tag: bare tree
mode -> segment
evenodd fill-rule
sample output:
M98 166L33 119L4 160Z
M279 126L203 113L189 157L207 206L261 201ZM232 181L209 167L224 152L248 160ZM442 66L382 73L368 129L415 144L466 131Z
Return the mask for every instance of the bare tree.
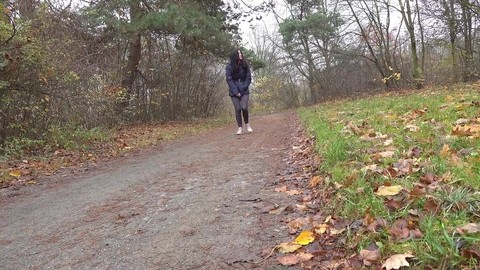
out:
M412 8L409 1L407 0L403 2L402 0L398 0L399 5L401 14L406 27L408 32L410 43L410 50L412 62L412 69L413 77L415 84L417 88L422 88L424 79L423 76L423 72L418 59L417 43L416 38L414 17L412 13Z

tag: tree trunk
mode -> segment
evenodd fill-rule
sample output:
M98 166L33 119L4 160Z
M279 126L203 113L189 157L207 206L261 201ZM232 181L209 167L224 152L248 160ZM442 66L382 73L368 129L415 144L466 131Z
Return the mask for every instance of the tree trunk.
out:
M421 15L419 6L418 1L419 0L416 0L416 4L417 16L418 23L420 35L421 47L422 48L421 53L421 69L422 71L425 70L425 56L426 52L425 51L425 44L424 31L422 23Z
M442 3L443 4L446 16L446 20L448 28L449 36L450 52L452 64L452 80L454 83L458 82L458 67L456 51L456 40L457 28L457 24L455 20L455 0L443 0Z
M373 62L382 79L387 77L385 70L383 69L379 59L378 58L369 40L368 35L361 23L359 18L355 12L355 10L351 4L351 0L347 0L347 3L359 28L361 32L362 33L360 33L366 44L371 57L371 58L365 57L369 60ZM388 85L388 80L386 83L387 87Z
M121 83L122 87L126 89L126 93L125 102L127 106L133 92L133 87L135 80L137 70L141 57L141 52L142 48L141 43L141 35L138 31L132 30L129 36L129 52L127 60L127 64L124 70L123 74L123 78ZM138 0L132 0L130 3L130 14L131 20L130 24L133 25L137 21L141 14L140 1Z
M470 8L470 4L468 0L460 0L460 4L462 11L462 17L463 31L465 54L464 52L465 58L465 64L463 72L463 78L464 82L468 82L472 79L474 71L474 58L472 30L472 12Z
M399 3L403 19L405 22L409 35L411 51L413 80L414 79L417 89L423 88L423 78L421 66L420 67L418 57L417 50L417 45L415 37L415 28L414 23L412 17L412 13L410 5L410 0L405 1L406 6L402 2L402 0L399 0Z

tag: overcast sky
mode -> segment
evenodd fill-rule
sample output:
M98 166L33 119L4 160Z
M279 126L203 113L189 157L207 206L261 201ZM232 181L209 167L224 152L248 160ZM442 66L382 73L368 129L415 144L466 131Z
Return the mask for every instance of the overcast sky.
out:
M259 13L252 16L254 20L248 23L248 19L240 23L240 30L242 34L243 40L245 44L248 48L248 44L252 42L251 41L253 37L253 32L252 28L261 32L266 28L269 32L276 31L278 27L277 23L272 12ZM252 6L256 5L260 5L265 0L232 0L238 3L244 3ZM279 8L279 6L284 0L275 0L276 8ZM259 20L255 19L260 14L262 18Z

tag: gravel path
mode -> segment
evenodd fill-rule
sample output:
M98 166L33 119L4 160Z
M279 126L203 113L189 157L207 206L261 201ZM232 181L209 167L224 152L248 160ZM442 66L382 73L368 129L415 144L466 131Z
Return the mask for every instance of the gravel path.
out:
M261 209L267 205L284 201L286 196L274 191L278 173L285 164L285 158L291 146L290 140L292 129L290 123L297 121L292 112L252 117L253 133L235 137L235 127L231 125L165 144L158 148L140 152L133 156L109 162L79 176L48 179L41 185L14 190L8 189L0 190L0 269L274 269L278 269L274 256L261 263L257 263L265 257L265 251L290 238L279 216L262 213Z

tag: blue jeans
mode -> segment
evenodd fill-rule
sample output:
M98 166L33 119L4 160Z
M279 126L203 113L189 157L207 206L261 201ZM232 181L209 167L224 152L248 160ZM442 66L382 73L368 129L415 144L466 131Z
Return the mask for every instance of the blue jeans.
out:
M242 95L241 97L235 96L231 96L232 102L234 106L236 120L238 127L242 127L242 116L243 114L243 119L246 125L247 124L249 123L248 105L249 101L249 96L248 94L246 95Z

